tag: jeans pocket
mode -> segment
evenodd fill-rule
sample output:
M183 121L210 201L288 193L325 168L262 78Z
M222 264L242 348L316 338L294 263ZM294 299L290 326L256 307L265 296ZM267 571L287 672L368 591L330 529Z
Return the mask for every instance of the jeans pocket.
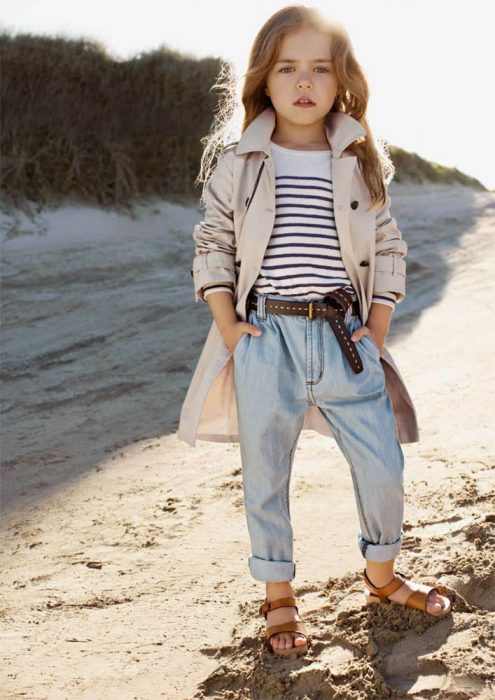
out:
M243 333L238 340L232 354L232 359L233 357L234 361L239 348L241 345L246 335L248 335L247 331L245 332L243 332Z
M361 341L366 340L366 341L371 347L377 359L380 359L381 353L381 352L378 346L372 338L371 335L365 334L366 335L362 336Z

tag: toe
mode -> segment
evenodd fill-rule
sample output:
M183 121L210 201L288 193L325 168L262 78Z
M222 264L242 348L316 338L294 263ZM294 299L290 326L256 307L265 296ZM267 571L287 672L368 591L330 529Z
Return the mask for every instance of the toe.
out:
M427 611L433 614L438 614L444 610L448 607L448 601L436 591L431 590L427 597Z
M289 633L285 633L284 636L285 648L287 649L292 647L293 645L293 636Z
M433 600L428 602L427 603L427 611L433 614L438 614L443 608L442 609L442 604L436 599Z

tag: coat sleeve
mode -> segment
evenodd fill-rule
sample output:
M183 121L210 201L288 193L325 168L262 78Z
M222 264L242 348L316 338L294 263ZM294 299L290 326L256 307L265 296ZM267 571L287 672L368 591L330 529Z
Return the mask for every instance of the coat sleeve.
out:
M204 197L206 205L203 220L193 228L193 236L195 243L195 255L191 272L194 280L195 301L207 301L203 293L206 288L226 285L234 291L236 284L235 257L235 239L232 202L233 194L233 162L234 152L231 150L222 152L212 174L205 187Z
M386 202L377 210L376 219L375 276L374 281L373 294L378 295L384 292L394 292L396 296L396 303L400 303L406 296L405 282L406 278L406 265L405 258L408 248L407 244L398 228L396 219L390 213L391 198L386 187Z

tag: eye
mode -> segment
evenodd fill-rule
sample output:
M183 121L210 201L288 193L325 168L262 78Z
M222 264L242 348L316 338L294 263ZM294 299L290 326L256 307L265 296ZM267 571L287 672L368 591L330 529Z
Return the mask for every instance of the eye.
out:
M292 69L292 67L290 66L286 66L279 69L278 73L279 72L283 72L287 69ZM331 72L324 66L318 66L315 68L319 68L323 69L324 72Z

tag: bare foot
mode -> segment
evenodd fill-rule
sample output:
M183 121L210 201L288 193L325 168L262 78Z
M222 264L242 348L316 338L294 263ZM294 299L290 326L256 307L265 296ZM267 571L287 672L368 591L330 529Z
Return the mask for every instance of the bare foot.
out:
M269 641L273 649L287 649L296 646L303 646L307 641L305 636L299 632L281 632L273 635ZM266 620L266 628L287 622L299 620L295 607L280 607L268 612ZM284 597L293 597L293 591L290 582L278 583L268 582L266 596L269 601Z
M408 579L406 579L402 586L393 593L387 596L389 599L401 604L404 604L413 591L419 590L426 593L429 587L424 584L420 584ZM426 606L427 604L426 612L433 615L437 615L449 606L449 599L441 595L435 591L430 591L427 597ZM378 582L370 578L372 583L378 587ZM379 587L384 586L388 582L380 582Z

